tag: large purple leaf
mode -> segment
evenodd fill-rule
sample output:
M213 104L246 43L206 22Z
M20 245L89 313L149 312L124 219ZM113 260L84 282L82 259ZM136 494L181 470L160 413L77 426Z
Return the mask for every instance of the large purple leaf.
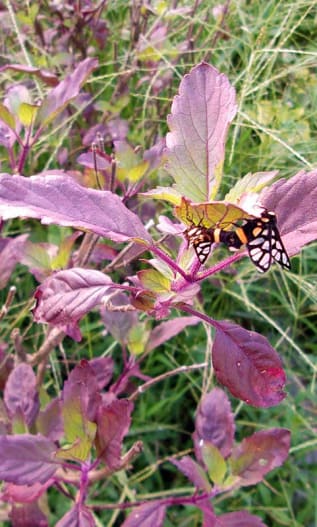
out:
M98 425L96 439L96 444L98 455L111 470L114 470L120 467L122 443L125 436L129 430L131 422L131 415L133 408L133 403L127 400L122 399L120 400L115 400L108 405L104 405L99 409L97 421Z
M136 508L135 509L124 522L121 527L163 527L166 511L166 506L159 501L152 501L154 502L147 503Z
M201 63L185 76L181 82L178 95L174 98L171 113L168 117L168 123L171 131L166 136L168 163L168 168L176 183L177 190L183 195L195 202L208 201L215 197L221 177L221 170L224 157L224 149L228 126L236 114L237 108L234 89L225 75L206 63Z
M289 430L285 429L271 429L257 432L242 441L242 443L234 448L230 460L233 475L239 476L239 485L242 486L252 485L262 481L265 475L273 469L282 465L288 456L291 436Z
M45 322L59 327L75 340L80 340L81 336L78 326L78 321L87 313L96 306L102 303L103 298L107 295L113 283L110 278L99 271L90 270L78 268L74 268L67 270L58 272L45 280L37 289L35 295L37 302L34 312L34 317L37 322Z
M24 234L13 238L0 239L0 289L4 288L7 284L9 280L13 270L18 262L20 262L24 253L24 249L28 235Z
M217 323L217 328L212 351L212 359L217 379L228 388L233 395L254 406L267 407L278 404L285 396L284 389L286 378L281 361L277 353L264 336L255 332L246 330L236 324L222 321Z
M198 489L204 490L206 492L210 492L211 488L208 478L203 468L197 463L189 456L185 456L178 460L174 459L170 459L170 462L176 466L195 486Z
M214 527L267 527L258 516L252 515L246 511L237 511L235 512L223 514L217 517Z
M49 527L49 523L47 518L36 502L25 504L21 505L12 504L12 509L9 515L11 522L12 527Z
M98 60L93 58L87 58L78 65L76 69L48 93L47 97L44 100L39 110L37 117L37 121L42 127L46 125L56 117L65 107L68 104L78 95L80 89L90 74L98 65Z
M68 513L67 512L56 525L56 527L95 527L96 525L94 518L91 512L88 508L81 504L76 504Z
M37 482L44 483L54 474L58 467L57 461L53 458L57 448L54 443L48 439L40 435L22 434L13 436L0 436L0 479L20 485L30 485Z
M186 327L198 324L200 321L200 319L196 317L192 316L190 317L177 317L170 320L166 322L161 323L152 330L146 347L146 351L150 351L156 348L185 329Z
M31 426L39 410L39 403L38 392L36 386L36 378L31 366L24 363L19 363L10 374L5 387L4 395L4 399L8 413L12 419L23 417L25 423L29 426Z
M281 179L274 184L262 194L261 199L262 205L276 213L278 221L278 226L283 237L283 241L289 255L291 256L298 253L303 246L317 239L317 169L310 172L301 171L293 177L287 180Z
M201 450L202 444L206 442L211 443L219 449L224 458L230 455L233 444L235 427L234 424L234 417L231 408L230 402L224 391L218 388L214 388L211 392L203 396L198 408L195 424L195 431L193 435L196 457L199 462L203 461Z
M86 188L78 184L72 177L60 173L57 175L45 173L27 178L19 175L12 176L3 173L0 177L0 215L4 219L14 218L19 216L39 219L45 224L52 223L63 226L69 226L79 229L90 231L118 242L125 241L134 238L140 238L147 241L151 239L138 217L126 207L118 196L108 191L102 191Z

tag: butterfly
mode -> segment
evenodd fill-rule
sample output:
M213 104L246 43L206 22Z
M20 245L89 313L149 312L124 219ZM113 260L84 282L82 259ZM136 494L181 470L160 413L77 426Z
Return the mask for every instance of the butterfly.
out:
M192 245L201 264L205 262L210 253L212 244L222 242L229 248L240 249L241 246L246 245L250 259L256 267L259 272L267 272L274 261L286 269L291 269L290 261L282 241L278 230L276 216L274 212L264 210L260 217L243 220L242 225L234 225L236 228L230 231L218 228L208 228L201 226L191 226L184 232L190 246Z

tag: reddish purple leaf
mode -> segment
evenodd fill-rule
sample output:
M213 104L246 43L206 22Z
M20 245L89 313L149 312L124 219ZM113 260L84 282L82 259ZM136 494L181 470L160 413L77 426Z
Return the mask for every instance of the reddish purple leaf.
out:
M99 408L97 420L97 425L96 446L98 455L111 470L115 470L120 467L122 443L125 436L129 430L131 422L131 415L133 408L133 403L127 400L122 399L112 401L108 406L104 405Z
M177 188L180 193L195 202L209 201L214 197L219 185L219 175L217 175L217 169L224 159L224 149L228 126L236 114L235 90L230 84L228 78L213 67L206 63L202 63L192 69L190 73L184 76L179 87L179 94L174 98L171 113L168 117L168 123L171 131L166 136L168 163L168 168L176 183Z
M110 381L112 379L114 367L114 360L110 357L99 357L87 362L95 375L99 390L102 390Z
M276 213L278 221L278 226L283 237L283 242L290 256L298 253L303 246L317 239L317 169L310 172L301 171L293 177L287 180L281 179L275 183L262 194L261 199L262 205Z
M134 510L124 522L121 527L163 527L166 511L166 506L159 501L152 501L154 502L147 503L136 508Z
M21 503L30 503L36 500L42 496L50 486L54 483L54 479L48 479L45 484L37 483L30 485L16 485L12 483L6 483L2 492L1 497L2 500L10 503L14 502Z
M49 525L47 518L36 502L25 504L23 506L19 505L13 505L9 516L10 518L12 527L48 527Z
M216 517L212 506L210 500L206 499L202 501L197 502L197 508L198 506L201 510L203 514L203 520L202 527L215 527L216 523Z
M67 226L90 231L118 242L126 241L133 238L140 238L147 241L152 239L137 216L126 207L118 196L108 191L102 191L86 188L80 185L71 177L64 173L53 174L45 172L39 175L26 178L18 175L12 176L3 173L0 177L0 215L5 219L14 218L19 216L40 219L44 225L52 223L63 226Z
M195 426L195 431L193 435L196 459L201 463L203 462L201 451L202 442L207 442L211 443L219 449L224 458L227 458L231 452L233 444L235 427L234 424L234 417L231 408L230 402L224 391L218 388L215 388L203 397L199 405L196 417Z
M151 332L148 343L146 349L148 352L154 349L179 333L183 331L186 327L198 324L201 320L194 316L189 316L187 317L180 317L174 318L166 322L163 322L154 328Z
M71 407L79 401L81 417L85 420L96 421L98 409L101 403L101 397L96 376L88 361L82 360L71 372L67 380L64 384L62 396L62 404L63 408L67 407ZM66 422L63 427L67 426Z
M114 338L119 342L125 344L127 343L128 335L131 328L137 324L138 318L137 313L132 311L112 311L105 307L101 309L102 319L107 329ZM111 300L112 305L116 307L121 306L125 306L131 303L127 295L124 293L118 292Z
M38 393L36 385L36 378L31 366L24 363L19 363L10 374L5 387L4 396L4 400L8 413L12 419L22 417L25 423L29 426L33 425L34 420L38 413L39 409L39 402Z
M81 87L93 70L97 67L98 63L97 59L91 58L85 58L77 67L74 72L69 75L54 88L50 91L40 107L37 117L37 121L41 126L45 126L49 122L55 118L57 114L61 112L79 93Z
M202 467L195 462L190 456L185 456L179 460L171 459L170 458L170 462L176 466L195 486L197 489L201 489L207 492L210 492L211 486L208 478Z
M96 306L102 303L104 297L108 294L112 284L111 279L99 271L90 270L79 268L73 268L68 270L58 272L45 280L37 289L35 295L37 303L33 313L36 321L49 323L62 329L76 340L80 340L81 336L78 326L78 321L87 313Z
M278 404L285 396L284 389L286 378L281 361L277 353L264 336L255 332L246 330L236 324L222 321L217 323L217 328L213 346L212 355L213 364L217 378L235 396L249 404L260 407L268 407Z
M93 515L89 509L83 505L77 504L67 513L66 513L56 525L56 527L95 527L96 525Z
M6 286L17 263L21 261L24 251L25 244L27 239L28 235L24 234L13 238L0 239L0 290Z
M223 514L217 517L216 522L214 527L267 527L258 516L252 515L246 511L237 511L234 512Z
M264 476L269 472L275 468L282 465L287 458L289 452L291 435L288 429L271 429L257 432L242 441L242 443L234 448L232 453L231 460L232 471L233 475L239 476L239 485L243 486L255 484L263 480Z
M8 64L0 67L0 73L9 69L20 72L27 73L28 75L33 74L38 77L47 84L51 86L56 86L58 83L58 77L54 74L46 70L37 68L36 67L20 64Z
M56 447L54 443L41 435L22 434L13 436L0 436L0 479L20 485L30 485L37 482L44 483L53 475L59 466L54 457L56 451Z
M64 432L63 423L61 412L61 403L59 399L53 399L44 409L40 411L36 421L36 428L39 433L53 441L57 441L62 437Z

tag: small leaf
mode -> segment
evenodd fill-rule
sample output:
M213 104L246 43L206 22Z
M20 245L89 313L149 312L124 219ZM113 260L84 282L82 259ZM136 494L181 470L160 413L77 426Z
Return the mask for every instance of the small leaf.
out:
M164 293L170 291L170 280L164 276L159 272L153 269L148 269L137 272L137 275L141 283L144 288L154 292L155 293Z
M92 512L86 507L81 503L74 505L70 511L65 514L57 523L54 527L96 527L96 523L93 516Z
M278 172L276 169L275 171L251 173L246 174L245 176L237 180L235 184L225 196L225 200L232 203L238 203L243 194L250 193L258 193L266 186L277 176Z
M241 444L234 448L230 461L233 475L239 476L239 482L240 486L245 486L255 484L263 480L265 475L275 468L282 465L287 458L290 446L290 434L289 430L283 429L271 429L257 432L243 440Z
M234 204L223 202L192 203L185 198L182 198L180 206L176 206L174 210L176 217L181 220L184 224L189 226L194 225L200 225L208 228L217 226L217 227L225 229L230 229L234 223L242 219L254 218L252 216L242 209Z
M38 110L38 106L27 103L23 101L19 107L17 115L21 123L26 127L31 127L33 124L35 120Z
M237 512L226 513L216 517L216 521L213 527L267 527L258 516L252 515L246 511L235 511Z
M15 120L14 115L10 112L8 108L1 103L0 104L0 120L4 122L11 130L15 130ZM1 71L1 67L0 69Z
M224 149L228 126L236 114L235 90L230 84L228 78L213 67L205 63L201 63L182 79L179 89L179 94L174 98L171 113L168 117L168 124L171 131L167 135L166 139L168 162L168 169L175 181L177 190L182 194L194 202L209 201L215 197L222 175L221 167L224 159Z
M200 489L206 492L210 492L211 486L209 482L205 472L201 466L197 463L189 456L185 456L179 460L170 459L170 462L176 466L195 486L198 489Z
M29 75L34 75L38 77L47 84L51 86L54 86L58 84L58 77L54 74L46 70L37 68L37 67L30 66L23 64L8 64L0 67L0 73L7 70L12 70L26 73ZM33 8L38 9L38 7L34 3ZM32 6L28 6L28 8L32 9Z
M179 192L175 189L171 187L157 187L154 189L152 189L146 192L141 193L137 194L141 197L144 197L152 199L160 199L165 200L173 204L178 206L180 205L182 196L180 192Z
M201 447L203 461L208 470L208 474L210 478L216 485L221 486L223 483L224 479L227 469L226 463L218 448L211 443L204 442Z
M248 331L236 324L222 321L216 323L216 332L212 352L212 359L217 379L228 388L234 396L252 405L260 407L269 407L280 403L285 397L284 389L286 378L279 356L264 336L252 331Z
M127 336L127 345L130 353L136 356L144 352L149 338L150 332L147 328L147 324L139 322L131 328Z
M166 511L166 505L163 504L158 500L136 507L133 511L124 522L121 527L163 527Z
M126 294L120 292L111 299L111 303L115 308L121 306L123 311L118 311L112 310L106 306L101 308L101 316L106 328L117 341L124 344L127 342L130 329L137 324L138 319L136 311L125 311L124 307L130 305L130 300Z
M27 242L28 234L23 234L13 238L2 238L0 248L0 289L3 289L8 283L10 279L12 273L18 262L22 260Z
M28 426L32 425L39 410L39 402L38 393L36 385L36 378L32 368L28 364L22 363L16 366L9 376L5 388L4 395L4 399L8 413L13 420L17 417L19 420L21 415L24 421Z
M148 352L154 349L168 340L181 332L189 326L196 325L202 321L197 317L189 317L179 317L163 322L158 325L151 331L146 348Z
M218 388L215 388L205 395L204 395L198 407L195 423L195 431L193 435L196 457L199 462L202 461L201 445L208 444L213 444L221 453L225 459L231 454L233 443L235 427L234 424L234 417L231 408L230 402L224 391Z

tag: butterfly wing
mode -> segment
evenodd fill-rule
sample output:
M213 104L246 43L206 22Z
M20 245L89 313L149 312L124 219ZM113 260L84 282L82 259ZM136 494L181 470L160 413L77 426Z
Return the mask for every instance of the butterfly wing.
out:
M250 258L260 273L268 271L273 261L273 260L286 269L291 269L290 261L283 244L276 224L276 218L274 213L267 213L267 215L263 214L261 219L257 221L256 225L248 232L249 237L247 247Z
M211 251L211 247L214 242L213 230L203 227L193 226L185 231L185 235L189 245L193 246L199 261L202 265L206 261Z

